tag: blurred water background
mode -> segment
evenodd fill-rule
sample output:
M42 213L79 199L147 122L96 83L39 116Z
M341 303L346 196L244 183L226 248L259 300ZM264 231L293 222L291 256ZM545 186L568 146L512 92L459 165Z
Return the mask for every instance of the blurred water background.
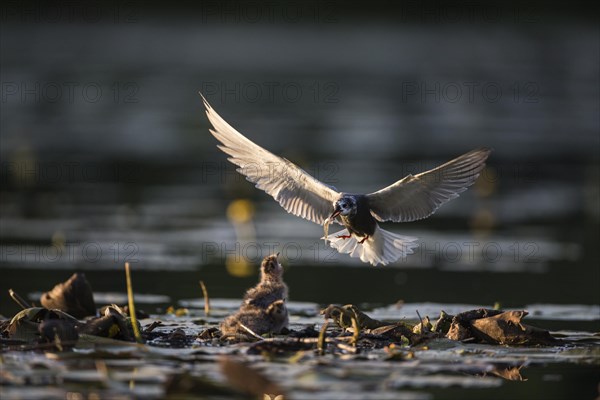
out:
M282 252L292 300L321 302L386 304L398 301L522 305L534 303L600 304L599 294L599 38L597 21L585 6L507 3L449 5L413 2L353 8L342 2L245 4L211 1L169 12L155 4L63 5L9 5L3 10L1 33L2 118L1 122L0 311L7 316L17 308L6 296L9 286L21 293L44 290L82 269L97 291L124 291L123 262L132 262L137 292L167 295L174 299L201 296L197 280L204 279L212 296L236 298L255 280L259 258L275 250ZM376 269L331 251L320 239L323 228L285 213L273 200L239 176L209 134L199 90L225 119L256 143L299 164L317 178L348 192L370 192L483 145L495 148L486 170L475 186L426 221L385 226L391 231L421 238L420 250L394 265Z

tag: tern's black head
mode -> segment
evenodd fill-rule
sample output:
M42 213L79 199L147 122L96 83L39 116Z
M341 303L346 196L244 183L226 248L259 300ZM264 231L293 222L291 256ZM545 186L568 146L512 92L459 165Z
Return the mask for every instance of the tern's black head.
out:
M357 210L357 203L355 197L350 195L344 195L333 203L334 211L330 218L334 218L340 215L344 216L356 214Z

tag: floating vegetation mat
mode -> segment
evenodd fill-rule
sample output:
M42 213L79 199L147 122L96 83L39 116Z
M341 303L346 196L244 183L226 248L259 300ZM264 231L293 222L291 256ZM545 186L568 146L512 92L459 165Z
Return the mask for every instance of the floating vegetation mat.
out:
M242 398L273 399L378 399L495 398L593 398L597 396L600 367L600 337L598 333L575 330L549 331L526 324L534 312L540 319L557 319L599 320L596 307L535 305L533 313L522 310L501 310L473 305L431 304L398 304L376 308L289 302L290 324L285 334L264 337L249 335L238 340L222 340L218 324L239 307L240 300L210 299L210 307L201 298L181 301L160 314L136 313L143 343L136 343L127 308L111 305L95 310L95 316L75 318L66 312L42 307L29 307L2 322L0 392L1 399L88 399L95 398L128 399L140 398L203 399ZM73 309L84 314L95 308L90 297ZM55 305L64 300L55 288L45 300ZM79 278L75 276L70 279L76 284Z

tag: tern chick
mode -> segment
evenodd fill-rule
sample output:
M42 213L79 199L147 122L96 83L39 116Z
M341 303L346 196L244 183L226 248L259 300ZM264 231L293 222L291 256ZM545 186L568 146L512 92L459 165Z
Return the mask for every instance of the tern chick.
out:
M249 329L255 334L260 335L274 333L280 333L288 324L288 314L284 300L277 300L269 305L266 309L250 306L242 306L237 313L228 317L221 323L220 328L223 338L246 339L251 335L244 327Z
M244 175L260 189L272 196L287 212L324 226L326 241L339 252L349 254L373 265L386 265L412 253L414 248L418 246L414 237L400 235L381 229L378 221L409 222L429 217L443 204L455 198L473 184L485 166L485 162L491 152L490 148L482 148L469 152L433 169L415 175L411 174L385 188L369 194L353 194L341 192L321 182L285 158L277 156L254 143L237 131L218 115L202 96L208 118L213 127L210 132L221 143L218 147L228 155L231 162L240 167L237 171ZM346 227L331 238L327 235L328 226L333 221Z
M248 336L248 332L244 327L259 335L270 333L279 333L288 326L289 319L286 304L288 293L288 289L283 280L283 269L278 260L279 253L264 258L261 264L261 276L260 281L257 285L246 292L241 306L237 313L228 317L221 323L220 328L224 337L244 338Z
M283 268L278 260L278 253L264 258L261 264L260 271L260 281L255 287L248 289L244 297L244 304L255 306L266 309L269 305L278 300L287 300L288 294L288 288L283 279Z

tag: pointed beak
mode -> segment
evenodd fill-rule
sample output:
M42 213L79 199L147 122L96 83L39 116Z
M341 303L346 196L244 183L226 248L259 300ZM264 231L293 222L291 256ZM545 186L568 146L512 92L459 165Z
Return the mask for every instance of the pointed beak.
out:
M342 210L338 207L337 206L334 210L334 211L329 218L331 220L335 219L336 217L340 215L341 211Z

